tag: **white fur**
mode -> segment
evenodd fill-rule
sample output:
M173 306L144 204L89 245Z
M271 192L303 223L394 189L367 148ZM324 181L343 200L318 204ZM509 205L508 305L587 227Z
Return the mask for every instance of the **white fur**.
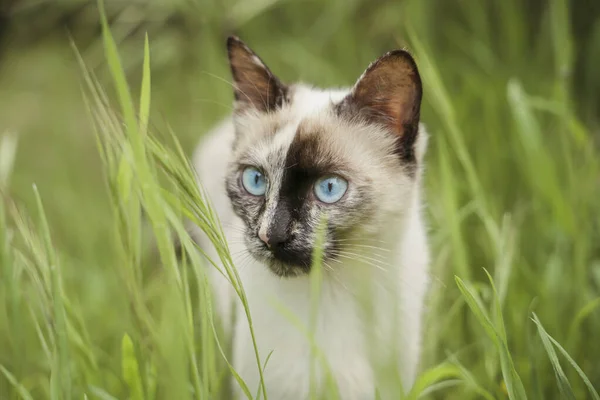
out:
M373 399L377 377L374 361L384 355L392 358L398 370L405 389L412 385L416 376L419 362L422 316L427 285L428 247L420 207L420 182L410 191L401 217L381 226L379 237L382 249L374 255L366 251L361 255L376 258L385 253L385 260L376 264L385 266L385 271L358 261L344 261L332 265L334 272L324 271L324 278L319 296L318 311L314 338L337 384L341 399ZM246 254L242 235L243 223L232 211L224 184L227 165L232 156L231 145L234 138L234 126L229 118L212 131L194 154L194 163L200 181L207 191L221 220L248 299L262 363L273 350L264 374L269 399L275 400L309 398L311 347L306 335L298 329L297 322L307 330L310 319L310 277L281 278ZM246 318L241 307L235 307L235 326L228 326L232 303L239 303L229 285L217 271L211 274L217 309L228 330L233 333L233 365L253 393L259 388L259 375ZM332 102L341 100L347 91L320 91L301 86L295 89L291 123L281 137L283 147L293 140L294 126L302 119L317 113ZM372 307L366 314L360 303L365 281L370 283ZM317 365L316 383L322 387L326 376L322 363ZM203 247L214 257L214 250L201 233L196 231ZM421 129L417 155L422 158L426 133ZM243 398L242 390L236 390L238 397Z

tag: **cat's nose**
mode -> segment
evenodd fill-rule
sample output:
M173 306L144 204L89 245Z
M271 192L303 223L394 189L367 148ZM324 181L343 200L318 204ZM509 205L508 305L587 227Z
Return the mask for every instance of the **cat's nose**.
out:
M273 251L280 248L291 239L289 233L289 229L291 222L291 214L288 208L284 206L277 206L275 209L274 215L263 219L257 236Z
M268 241L267 245L270 250L276 254L285 249L290 242L291 238L288 234L278 234L278 232L269 232Z
M258 233L259 239L267 245L267 247L273 250L279 248L289 240L289 236L283 233L276 230L271 232L268 234L266 229L260 229Z

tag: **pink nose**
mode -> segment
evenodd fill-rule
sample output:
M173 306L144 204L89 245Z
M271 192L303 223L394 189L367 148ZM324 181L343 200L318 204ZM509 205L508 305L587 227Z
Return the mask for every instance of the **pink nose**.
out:
M269 246L269 238L267 234L266 230L261 229L260 231L259 229L259 233L258 235L261 241L262 241Z

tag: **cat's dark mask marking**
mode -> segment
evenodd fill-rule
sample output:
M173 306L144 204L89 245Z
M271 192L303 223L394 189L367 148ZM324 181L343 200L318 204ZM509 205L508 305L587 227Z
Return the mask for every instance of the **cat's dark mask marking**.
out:
M285 159L284 173L282 178L278 201L271 224L267 230L274 256L283 262L309 269L311 264L312 251L310 230L312 221L310 212L314 205L312 190L315 181L324 175L331 172L334 167L331 160L326 164L318 164L315 160L326 160L330 159L319 146L318 133L306 135L299 131L288 149ZM292 233L292 227L294 223L301 227L296 233Z
M396 50L387 53L371 64L359 79L351 92L337 107L338 114L350 118L365 118L370 122L381 125L398 137L396 152L402 160L411 165L416 164L414 145L418 134L421 102L422 98L422 85L419 73L414 59L406 50Z
M334 206L328 205L320 205L313 193L313 186L319 178L344 171L351 175L351 167L333 153L330 148L322 143L326 132L300 124L286 155L284 172L279 193L279 198L272 222L268 229L273 254L278 260L291 265L298 266L307 272L310 270L314 241L314 230L319 222L310 212L316 207L329 208L328 237L330 245L325 248L325 258L334 258L337 251L336 241L344 232L343 227L337 224L344 219L340 215L365 215L355 211L368 209L373 200L370 195L358 185L353 185L354 196L352 201L348 202L343 200ZM295 224L296 230L291 229Z
M261 112L269 112L274 111L282 106L286 102L288 89L268 68L256 53L255 53L236 36L230 36L227 41L227 46L230 66L234 82L234 93L237 111L245 111L249 109L255 109Z

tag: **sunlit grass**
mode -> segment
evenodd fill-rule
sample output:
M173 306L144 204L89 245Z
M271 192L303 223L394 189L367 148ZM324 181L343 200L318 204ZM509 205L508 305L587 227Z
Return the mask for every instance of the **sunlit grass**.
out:
M519 1L450 3L431 0L414 0L368 8L365 2L294 3L250 1L229 14L226 4L205 4L202 17L207 24L193 45L199 49L193 68L165 70L153 61L163 55L153 36L122 51L105 28L102 53L64 50L75 65L59 67L52 56L34 53L48 59L45 68L82 78L83 98L66 78L44 97L0 98L2 120L14 124L0 129L0 398L181 399L230 398L229 344L212 313L206 269L221 266L244 303L244 293L215 215L195 181L186 157L203 131L229 109L231 90L226 69L221 24L225 18L285 80L300 78L323 86L351 84L368 62L391 47L406 45L416 56L425 84L423 117L432 135L426 174L430 236L434 251L431 295L422 374L407 398L476 399L598 398L600 383L600 345L595 342L600 330L600 178L597 121L588 121L588 107L579 103L588 93L576 92L572 81L576 54L568 1L549 0L532 35L524 6ZM185 219L202 227L217 250L220 260L207 260L186 233ZM98 64L99 53L109 68L90 69L90 57ZM13 86L9 68L0 78L10 90ZM183 260L177 260L173 237L182 247ZM244 388L248 397L257 398L257 388ZM286 28L274 41L271 36L285 24ZM44 72L29 61L28 71ZM67 121L77 121L76 136ZM44 106L33 119L38 101ZM268 362L257 357L257 369ZM9 51L6 57L21 57Z

